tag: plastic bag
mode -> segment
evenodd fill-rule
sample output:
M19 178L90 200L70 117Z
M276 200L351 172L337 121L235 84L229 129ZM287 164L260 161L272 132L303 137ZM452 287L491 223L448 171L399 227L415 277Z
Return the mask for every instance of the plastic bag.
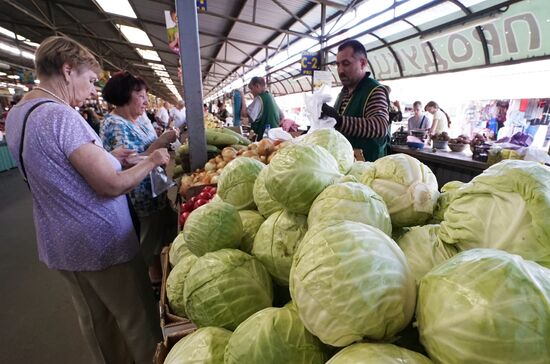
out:
M151 183L152 197L154 198L158 196L177 184L171 179L173 178L168 177L164 169L158 166L149 173Z
M287 132L282 129L284 128L273 128L268 131L268 138L274 140L282 140L287 141L285 140L290 140L293 138L292 135Z
M327 103L331 101L332 97L330 94L330 89L326 84L323 87L316 91L311 94L305 94L305 113L310 123L310 128L308 131L308 133L318 129L327 128L334 128L336 124L336 120L332 118L320 118L323 103Z

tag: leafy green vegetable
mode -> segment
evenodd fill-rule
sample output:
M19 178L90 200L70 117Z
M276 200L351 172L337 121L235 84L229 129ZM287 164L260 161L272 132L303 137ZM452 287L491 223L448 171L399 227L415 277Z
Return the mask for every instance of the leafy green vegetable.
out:
M192 253L198 256L201 256L208 252L214 251L225 248L238 248L240 244L243 234L243 226L238 212L233 205L225 202L210 202L193 211L189 216L184 226L183 234L187 246Z
M307 331L298 316L296 309L286 308L266 308L253 315L239 325L231 337L226 348L225 357L225 364L239 364L243 363L254 364L279 364L283 363L302 364L324 364L328 358L323 345L317 338Z
M359 161L355 161L351 167L347 174L349 176L354 176L359 182L360 180L361 182L363 173L371 166L373 162Z
M421 341L434 362L450 364L461 363L528 363L537 364L550 363L550 270L530 261L524 260L519 256L493 249L474 249L460 253L432 270L421 280L416 314Z
M328 361L327 364L430 364L433 362L426 357L413 351L391 344L375 343L357 343L345 348Z
M175 314L181 316L186 316L183 294L185 281L186 277L198 258L187 249L187 252L172 269L169 274L166 281L166 293L170 307Z
M506 160L492 166L457 191L445 214L445 218L442 222L439 237L445 243L456 244L460 250L479 248L492 248L504 250L510 253L516 254L550 268L550 224L548 219L550 215L550 168L535 162L516 160Z
M382 198L369 187L359 183L347 182L343 183L337 183L328 187L316 198L311 207L308 217L308 226L313 226L326 221L343 220L355 221L367 224L378 228L390 236L392 231L391 220L388 210Z
M253 195L253 188L257 177L265 165L259 161L251 158L239 157L230 162L222 171L219 178L217 194L221 197L223 201L231 204L239 210L254 209L255 207Z
M276 212L284 209L282 205L278 202L272 199L267 190L265 186L265 180L268 170L269 169L265 168L259 173L254 185L253 190L254 201L261 215L265 218Z
M443 243L438 240L439 225L424 225L410 228L405 234L403 234L397 242L407 258L408 263L418 284L421 278L437 265L449 259L458 253L456 246Z
M338 171L338 165L332 155L323 148L316 145L304 144L294 144L279 150L268 166L265 182L265 186L271 198L281 203L288 211L306 215L315 198L328 186L341 176Z
M243 228L243 235L240 248L247 253L251 253L255 237L260 227L265 220L263 216L258 212L254 210L240 210L239 213L242 222Z
M272 305L273 295L271 277L260 262L251 256L239 250L233 249L223 249L214 252L208 253L198 259L192 267L185 281L184 292L184 300L186 312L191 320L198 326L215 326L233 330L242 322L252 314Z
M461 187L465 185L465 183L458 181L451 181L442 186L440 195L434 211L433 218L433 222L438 224L444 220L444 215L450 203L456 194L457 190Z
M201 328L189 335L184 337L174 345L165 359L164 364L218 364L223 363L225 349L232 333L222 328L214 327Z
M183 231L176 236L170 247L169 254L169 260L171 267L175 266L184 255L192 254L187 247L183 235Z
M303 138L302 142L307 143L314 144L324 148L334 157L337 162L340 173L344 174L348 173L354 162L354 153L353 148L349 141L340 133L334 129L318 129L308 134Z
M416 159L404 154L395 154L378 159L362 174L362 182L369 186L383 198L388 208L394 228L407 226L422 225L432 217L433 211L439 195L436 177L428 167Z
M252 254L259 259L272 276L277 284L287 286L294 252L307 230L307 216L296 214L284 210L273 214L262 224L255 237Z
M395 242L380 230L368 225L347 221L338 221L318 225L310 229L300 244L295 254L290 275L290 292L302 320L307 329L327 344L334 346L341 347L366 338L376 340L389 339L405 327L412 318L416 297L416 290L414 278L408 266L404 255Z

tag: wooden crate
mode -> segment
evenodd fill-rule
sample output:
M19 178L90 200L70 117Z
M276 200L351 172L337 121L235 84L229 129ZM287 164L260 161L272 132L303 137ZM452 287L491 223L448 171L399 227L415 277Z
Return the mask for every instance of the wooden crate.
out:
M160 299L159 303L160 321L160 325L165 340L169 333L173 331L174 326L177 327L182 324L191 323L187 318L176 315L171 312L168 302L166 291L166 281L171 269L169 261L169 255L170 245L162 249L161 253L162 275Z
M190 322L186 323L181 323L177 326L173 326L171 332L165 337L163 341L157 344L156 351L153 360L153 364L163 364L169 352L176 343L184 337L192 333L197 329L195 325Z

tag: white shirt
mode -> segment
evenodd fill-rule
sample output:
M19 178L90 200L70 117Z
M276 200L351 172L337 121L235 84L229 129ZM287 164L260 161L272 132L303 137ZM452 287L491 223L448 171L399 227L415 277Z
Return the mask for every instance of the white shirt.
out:
M252 123L253 122L256 121L260 116L262 112L263 106L263 104L260 96L256 96L251 104L247 107L247 111Z
M164 127L168 127L170 117L169 116L167 109L161 106L155 115L160 121L163 124L160 126Z
M174 120L174 126L179 129L185 124L186 124L186 110L187 109L183 108L180 110L176 108L173 111L173 112L172 116Z

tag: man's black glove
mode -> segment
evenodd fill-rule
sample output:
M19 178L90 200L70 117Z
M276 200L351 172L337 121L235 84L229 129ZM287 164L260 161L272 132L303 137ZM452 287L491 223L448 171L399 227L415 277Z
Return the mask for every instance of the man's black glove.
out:
M342 123L342 116L340 116L335 108L331 107L325 103L323 103L322 108L321 118L326 117L330 117L335 119L336 121L336 128L340 126Z

